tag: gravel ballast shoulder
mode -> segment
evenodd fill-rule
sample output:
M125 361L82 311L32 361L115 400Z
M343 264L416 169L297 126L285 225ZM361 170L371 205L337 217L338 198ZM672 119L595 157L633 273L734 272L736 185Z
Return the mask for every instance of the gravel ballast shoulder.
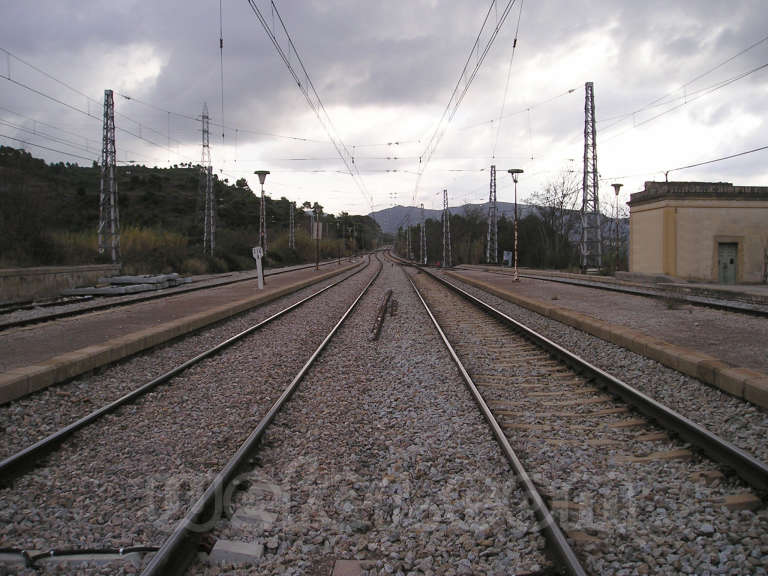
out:
M768 461L768 444L764 440L768 435L768 412L743 400L735 398L704 383L621 347L540 315L453 278L447 278L468 292L478 297L637 389L701 425L763 461Z
M237 317L214 325L189 335L61 384L54 385L0 406L0 459L5 458L129 392L232 336L265 319L291 304L316 292L337 279L330 279L325 282L310 286L266 304Z

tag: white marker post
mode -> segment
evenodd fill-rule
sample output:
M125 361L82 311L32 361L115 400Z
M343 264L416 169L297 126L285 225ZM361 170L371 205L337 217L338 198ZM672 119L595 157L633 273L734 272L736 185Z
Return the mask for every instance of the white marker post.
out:
M264 279L263 275L262 264L263 250L261 246L257 246L252 249L253 256L256 261L257 268L258 284L258 288L259 290L263 289L264 285Z

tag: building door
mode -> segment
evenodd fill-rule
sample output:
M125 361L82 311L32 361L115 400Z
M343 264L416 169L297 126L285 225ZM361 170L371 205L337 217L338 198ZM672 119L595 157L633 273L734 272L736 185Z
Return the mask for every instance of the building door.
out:
M738 243L718 243L718 279L719 283L728 284L735 284L737 280L737 267Z

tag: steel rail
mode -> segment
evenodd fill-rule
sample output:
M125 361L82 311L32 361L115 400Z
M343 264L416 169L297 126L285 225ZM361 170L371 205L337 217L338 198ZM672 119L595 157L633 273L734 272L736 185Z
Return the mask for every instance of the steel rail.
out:
M201 537L207 530L198 528L204 523L203 518L220 518L224 510L224 494L227 487L256 448L266 429L283 406L288 401L303 378L328 343L381 273L383 266L377 255L379 269L300 370L248 437L213 480L204 493L188 511L184 518L180 521L144 570L141 576L156 576L183 573L191 560Z
M515 331L529 341L542 348L555 358L563 362L594 384L600 386L614 396L619 398L664 428L677 434L686 441L697 447L715 461L729 467L751 486L759 490L768 490L768 465L686 417L671 409L571 352L452 283L430 271L420 268L427 274Z
M117 308L161 298L169 297L196 291L216 288L238 283L257 280L256 275L232 280L227 280L215 283L193 286L179 286L156 291L150 294L112 302L100 302L88 307L64 311L8 322L0 322L0 331L72 317L112 308ZM268 277L309 268L314 268L316 264L309 264L304 266L292 267L288 269L276 269L264 275ZM319 264L324 266L336 263L336 259ZM46 304L50 307L55 304ZM1 312L6 314L11 312Z
M578 560L573 550L568 543L564 534L556 522L519 458L514 451L501 427L488 406L479 390L473 381L422 295L409 275L409 281L429 316L476 402L518 479L523 486L548 543L556 559L556 563L563 567L568 573L574 576L586 576L586 572Z
M361 268L283 309L267 318L218 344L106 405L90 413L16 453L0 461L0 485L6 484L25 469L33 464L36 459L53 448L75 432L93 423L103 416L147 393L163 383L168 381L199 362L214 355L268 324L362 271L365 267Z

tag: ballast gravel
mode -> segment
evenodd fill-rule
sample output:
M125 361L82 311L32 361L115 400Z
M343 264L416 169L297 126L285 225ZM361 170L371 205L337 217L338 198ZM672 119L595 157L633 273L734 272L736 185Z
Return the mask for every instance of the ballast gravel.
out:
M219 323L184 337L81 376L70 381L45 388L35 393L0 406L0 459L7 457L146 383L219 343L278 312L289 305L318 291L339 279L352 274L346 273L338 277L305 288L258 307L249 312Z
M371 264L367 269L216 356L192 367L174 380L76 434L42 464L0 490L0 541L4 546L27 549L115 548L142 545L160 546L187 509L236 450L374 273L376 266Z
M536 348L434 282L419 276L418 283L470 374L477 375L477 383L489 404L495 408L512 446L546 498L552 502L553 513L572 541L589 574L766 574L768 563L768 509L761 505L754 510L728 510L725 497L755 493L735 475L718 474L718 466L699 453L679 452L691 447L679 439L671 438L650 423L631 424L638 416L625 412L625 405L598 390ZM646 461L627 461L631 458L675 453L679 456L667 459L652 456Z
M447 279L514 318L663 404L702 425L709 430L763 461L768 461L768 412L748 402L729 395L698 380L666 367L655 361L571 327L543 316L451 277Z
M251 469L243 473L243 490L234 494L232 519L223 519L214 529L214 537L261 546L262 556L247 564L196 564L190 574L330 574L336 560L358 560L365 575L405 574L418 575L510 574L534 572L549 566L542 549L544 544L523 494L501 452L401 269L387 263L380 278L333 340L270 428ZM392 287L397 313L386 317L378 342L366 340L384 294Z

